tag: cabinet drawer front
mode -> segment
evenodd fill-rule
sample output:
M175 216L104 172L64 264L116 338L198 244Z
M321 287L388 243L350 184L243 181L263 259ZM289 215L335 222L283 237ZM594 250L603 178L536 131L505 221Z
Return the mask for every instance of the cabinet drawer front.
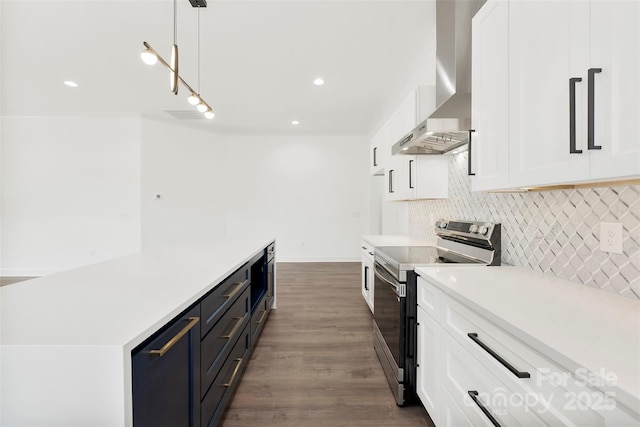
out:
M489 372L517 393L526 396L533 396L530 401L539 406L534 409L540 417L555 425L578 426L584 425L595 426L604 425L603 417L576 401L576 398L585 398L593 402L601 402L606 405L603 393L590 387L558 365L494 324L456 301L444 295L443 327L453 337Z
M202 401L201 408L201 427L213 427L217 426L231 397L241 378L244 370L249 361L250 345L250 327L247 325L239 338L219 372L209 390Z
M466 350L446 332L442 335L443 359L443 385L459 408L474 426L493 426L491 416L501 426L521 426L532 427L549 425L538 418L537 414L525 405L527 404L520 399L527 396L516 394L506 385L493 376ZM445 412L444 419L448 418Z
M213 290L209 295L204 298L201 304L202 321L201 332L203 338L235 301L238 297L250 283L250 270L247 264L230 276Z
M365 241L362 241L361 247L361 251L363 260L368 259L373 262L374 252L374 246L369 243Z
M212 329L210 333L202 340L201 347L202 375L201 384L201 396L204 396L230 352L233 346L244 329L248 325L250 317L250 288L247 287L241 295Z
M440 303L441 295L441 291L432 285L422 277L418 277L417 286L417 304L427 313L433 317L436 321L440 322L441 302Z
M269 298L263 297L255 311L251 317L251 325L250 327L251 331L252 347L255 345L268 317L270 309L269 302Z

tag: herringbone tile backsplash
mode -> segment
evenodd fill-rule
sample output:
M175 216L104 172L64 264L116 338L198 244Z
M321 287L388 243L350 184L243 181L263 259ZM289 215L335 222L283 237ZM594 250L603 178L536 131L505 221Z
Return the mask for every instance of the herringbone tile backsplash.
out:
M450 156L449 179L449 198L441 200L422 200L409 202L409 232L411 236L435 238L432 221L440 218L494 221L502 224L502 263L521 266L640 300L640 185L520 193L478 193L470 191L470 178L466 175L467 153ZM599 251L600 222L617 222L623 224L623 254L612 254Z

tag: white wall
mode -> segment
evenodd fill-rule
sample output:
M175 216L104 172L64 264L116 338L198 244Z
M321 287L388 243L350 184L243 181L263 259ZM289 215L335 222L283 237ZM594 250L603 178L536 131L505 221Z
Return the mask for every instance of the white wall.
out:
M359 261L360 236L369 231L367 163L368 138L355 136L220 136L194 128L178 121L161 121L135 116L106 117L3 117L0 136L2 144L1 240L2 252L0 275L43 275L139 251L191 239L212 239L222 235L268 234L278 239L279 261Z
M1 217L2 275L42 275L87 264L138 251L140 246L139 233L140 120L137 115L107 117L2 117L1 140Z
M267 233L277 238L278 261L358 261L360 256L360 236L367 233L369 226L368 221L367 138L355 136L293 136L227 137L230 196L227 223L230 234Z
M216 135L189 127L184 123L175 120L164 122L143 118L142 123L142 181L141 185L142 249L148 249L192 239L212 239L226 233L226 210L229 204L227 190L231 178L228 173L225 143ZM156 194L161 196L158 200Z

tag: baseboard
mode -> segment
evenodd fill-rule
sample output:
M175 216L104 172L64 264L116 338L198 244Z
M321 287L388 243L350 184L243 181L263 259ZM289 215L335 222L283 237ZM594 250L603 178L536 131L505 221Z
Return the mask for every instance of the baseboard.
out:
M277 256L276 261L279 262L292 262L290 263L303 262L322 263L331 262L361 262L361 258L355 257L287 257Z

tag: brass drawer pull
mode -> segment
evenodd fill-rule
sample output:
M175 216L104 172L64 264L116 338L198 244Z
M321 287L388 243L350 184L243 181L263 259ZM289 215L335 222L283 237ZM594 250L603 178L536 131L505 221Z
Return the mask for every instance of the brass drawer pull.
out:
M255 322L257 323L255 324L261 324L263 321L267 313L267 312L268 311L264 310L263 309L262 314L259 320Z
M231 298L235 296L238 292L240 288L242 288L247 282L248 284L248 280L246 280L242 282L236 282L236 285L234 289L229 294L221 296L223 297L221 298Z
M243 360L242 358L238 358L234 360L237 362L232 375L228 383L223 384L222 387L230 387L233 383Z
M229 334L221 336L221 338L225 339L229 339L235 335L237 331L237 330L241 324L243 319L243 317L236 317L236 323Z
M152 350L148 353L156 355L162 356L170 349L199 322L200 318L198 317L188 317L189 323L160 349L156 350Z

